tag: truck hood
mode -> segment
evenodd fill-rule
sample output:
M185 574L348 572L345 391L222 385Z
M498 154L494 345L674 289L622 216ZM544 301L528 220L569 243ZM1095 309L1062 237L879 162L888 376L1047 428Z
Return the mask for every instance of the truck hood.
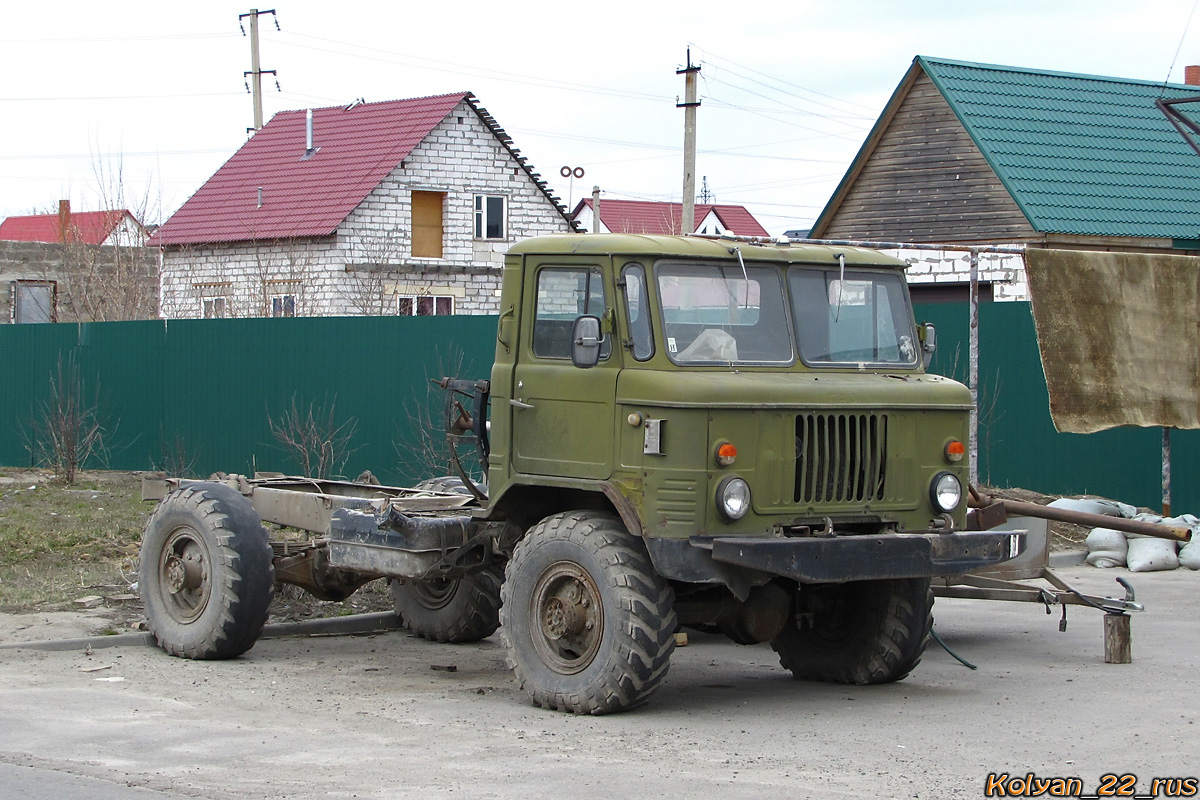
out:
M829 408L833 409L936 408L940 410L971 410L972 401L969 389L956 381L940 376L914 373L826 372L764 372L728 370L692 371L626 369L621 371L617 385L617 402L632 405L707 408Z

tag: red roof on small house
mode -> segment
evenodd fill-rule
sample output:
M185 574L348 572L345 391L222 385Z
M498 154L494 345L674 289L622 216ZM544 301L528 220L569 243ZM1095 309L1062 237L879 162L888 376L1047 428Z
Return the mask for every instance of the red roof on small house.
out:
M465 98L501 136L487 112L475 107L471 92L446 95L313 109L314 153L306 154L306 110L280 112L258 131L152 236L150 245L169 245L319 236L331 235L345 218Z
M70 213L66 241L95 245L103 244L126 218L133 220L132 214L127 209L106 211ZM42 214L7 218L0 225L0 240L14 241L57 243L64 241L59 214Z
M609 231L615 233L661 234L678 234L683 204L647 201L615 200L601 200L600 209L602 221ZM695 204L693 229L706 218L710 211L715 213L727 230L742 236L769 236L767 232L745 207L735 205ZM575 209L576 216L585 207L592 208L591 198L584 198Z

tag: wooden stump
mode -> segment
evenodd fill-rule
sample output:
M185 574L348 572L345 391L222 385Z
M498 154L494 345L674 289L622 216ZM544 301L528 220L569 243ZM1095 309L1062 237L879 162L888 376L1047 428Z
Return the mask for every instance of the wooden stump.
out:
M1126 614L1105 613L1104 618L1104 637L1105 663L1126 664L1131 663L1131 638L1130 617Z

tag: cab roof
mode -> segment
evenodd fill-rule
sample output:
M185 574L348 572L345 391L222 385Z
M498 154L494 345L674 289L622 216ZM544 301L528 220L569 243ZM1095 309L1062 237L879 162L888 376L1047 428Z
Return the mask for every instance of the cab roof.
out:
M904 261L872 249L798 243L777 243L763 240L755 242L693 236L622 234L553 234L526 239L512 246L507 253L523 255L624 255L651 258L673 257L693 259L718 259L727 262L739 248L744 259L757 262L798 263L825 265L838 264L838 254L844 255L846 265L904 269L909 265Z

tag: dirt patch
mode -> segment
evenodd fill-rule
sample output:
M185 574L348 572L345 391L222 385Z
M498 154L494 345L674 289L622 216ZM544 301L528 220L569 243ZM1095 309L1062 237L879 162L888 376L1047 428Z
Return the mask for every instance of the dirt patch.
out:
M138 558L142 533L154 504L141 501L141 480L152 473L112 471L82 471L74 485L66 485L47 470L1 468L0 473L0 618L0 641L24 641L124 633L145 629L143 605L138 595ZM281 586L272 605L269 622L293 621L392 609L387 582L375 580L341 603L319 601L295 587Z

